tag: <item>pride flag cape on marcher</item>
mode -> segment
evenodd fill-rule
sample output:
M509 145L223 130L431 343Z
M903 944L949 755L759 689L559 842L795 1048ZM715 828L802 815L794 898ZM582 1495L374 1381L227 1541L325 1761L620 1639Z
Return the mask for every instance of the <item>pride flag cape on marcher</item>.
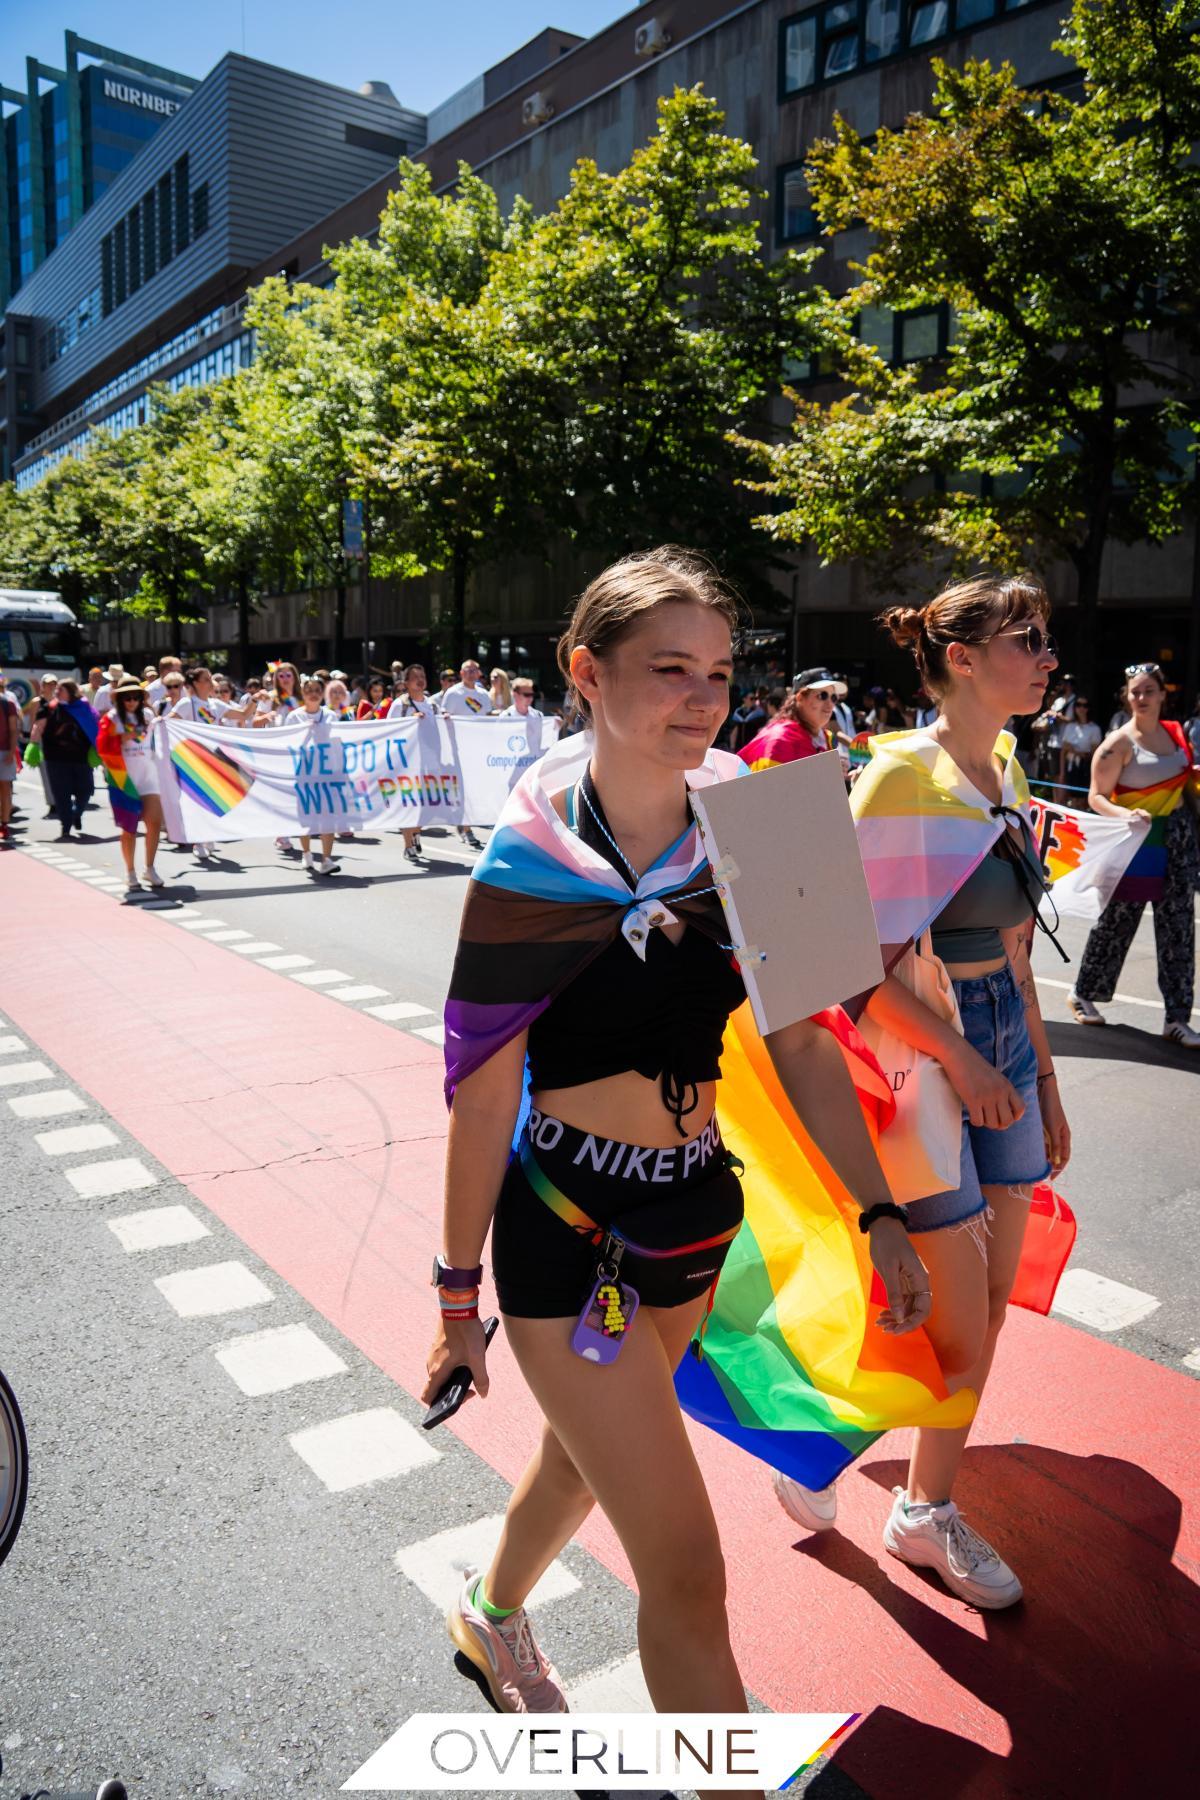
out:
M922 1331L894 1339L869 1326L871 1277L866 1241L853 1222L857 1210L811 1146L780 1087L746 1003L727 1031L719 1100L723 1137L746 1164L747 1223L733 1245L729 1305L723 1275L702 1361L686 1358L677 1378L681 1401L691 1413L812 1485L823 1485L879 1432L904 1424L965 1424L976 1405L972 1393L949 1399L930 1344ZM537 1017L554 996L651 899L666 896L670 911L724 942L729 933L694 826L643 876L635 896L608 862L561 823L549 799L581 776L592 746L583 735L566 739L526 772L514 790L470 884L446 1010L447 1092ZM894 1102L878 1067L841 1008L820 1016L839 1041L864 1107L877 1126L892 1116ZM694 788L747 773L737 757L713 751L687 779Z
M976 1398L968 1389L949 1400L929 1341L923 1330L892 1338L872 1322L886 1299L874 1275L854 1203L815 1149L783 1093L747 1008L742 1008L726 1035L718 1102L724 1141L745 1163L746 1220L724 1267L698 1353L684 1359L675 1382L685 1409L721 1434L812 1488L827 1486L882 1430L900 1424L959 1425L972 1418ZM886 966L892 967L982 860L1004 829L1003 818L925 731L873 737L871 764L853 789L851 803ZM1064 1202L1040 1189L1012 1298L1046 1312L1074 1237L1074 1222ZM1002 804L1023 810L1029 797L1010 734L1002 733L995 749L1006 765ZM871 1129L886 1130L895 1106L880 1076L881 1099L871 1104L865 1080L855 1081ZM840 1008L838 1034L878 1076L878 1068Z
M1115 890L1114 898L1136 902L1156 901L1162 897L1167 861L1166 832L1168 820L1183 802L1188 785L1196 779L1191 764L1191 747L1181 725L1165 718L1159 722L1186 757L1185 766L1163 781L1144 787L1126 787L1118 782L1111 796L1114 803L1129 810L1142 809L1151 815L1151 827L1135 852Z
M106 778L113 815L119 830L136 833L143 811L141 798L126 766L122 746L122 735L106 712L100 719L96 732L95 746Z

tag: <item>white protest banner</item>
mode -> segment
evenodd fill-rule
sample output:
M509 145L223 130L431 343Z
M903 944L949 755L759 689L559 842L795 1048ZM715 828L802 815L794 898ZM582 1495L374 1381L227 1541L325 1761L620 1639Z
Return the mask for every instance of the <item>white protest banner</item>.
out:
M344 831L381 826L492 825L519 775L557 738L558 721L532 713L525 717L468 719L418 718L360 722L294 714L281 727L233 728L166 719L154 731L166 830L179 842L207 842Z
M1053 902L1061 915L1097 921L1138 846L1150 828L1148 822L1107 817L1036 799L1030 801L1034 830L1043 863L1048 867Z

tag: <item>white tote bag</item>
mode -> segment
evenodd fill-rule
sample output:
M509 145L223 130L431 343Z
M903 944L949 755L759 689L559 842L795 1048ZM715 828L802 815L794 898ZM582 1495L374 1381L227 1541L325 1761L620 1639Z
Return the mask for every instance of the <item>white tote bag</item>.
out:
M859 1029L890 1082L896 1101L896 1118L880 1133L878 1157L894 1199L901 1205L959 1186L963 1105L940 1062L884 1029L866 1012L859 1021ZM904 956L891 973L937 1016L962 1034L961 1018L953 986L944 964L933 953L928 932Z

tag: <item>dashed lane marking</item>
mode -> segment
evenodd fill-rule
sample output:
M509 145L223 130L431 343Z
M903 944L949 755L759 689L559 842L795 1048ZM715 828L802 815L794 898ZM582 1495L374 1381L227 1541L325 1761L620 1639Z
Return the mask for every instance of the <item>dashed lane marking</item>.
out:
M283 948L277 943L264 940L259 940L247 943L231 944L230 948L237 954L256 957L279 951Z
M654 1706L647 1688L639 1656L635 1653L594 1672L570 1685L570 1699L572 1710L580 1713L603 1712L653 1712Z
M184 929L194 930L205 933L215 928L223 927L225 922L203 914L188 911L174 916L171 922Z
M326 997L349 1003L369 999L381 999L387 995L388 990L368 984L354 984L346 987L328 989Z
M441 1459L441 1454L426 1433L407 1423L393 1407L380 1407L346 1415L289 1435L288 1441L330 1492L340 1492L403 1475Z
M387 1022L429 1015L432 1009L425 1006L409 1002L395 1002L386 1005L368 1006L362 1009L368 1014Z
M27 1051L29 1047L23 1039L14 1035L0 1036L0 1054L6 1055L21 1051Z
M503 1515L494 1515L448 1530L397 1551L394 1565L423 1592L443 1614L458 1596L466 1568L487 1569L504 1523ZM566 1596L580 1590L580 1580L557 1558L537 1582L525 1604L532 1608Z
M125 1251L132 1253L143 1250L182 1245L212 1235L210 1229L184 1204L147 1209L107 1220L107 1224Z
M287 971L305 967L312 964L315 959L310 957L294 953L290 953L278 956L263 957L260 967L278 971Z
M10 1098L8 1104L15 1116L22 1118L47 1118L87 1109L88 1102L68 1089L55 1089L40 1093Z
M315 986L348 982L352 979L345 971L325 968L295 973L291 978L307 986Z
M83 1165L65 1171L66 1178L82 1198L100 1198L158 1185L158 1178L138 1158L119 1158Z
M154 1284L181 1317L202 1317L257 1307L274 1300L276 1296L243 1262L231 1261L180 1271L157 1278Z
M1186 1355L1182 1359L1184 1366L1197 1372L1200 1372L1200 1347L1198 1347Z
M23 1063L0 1066L0 1085L15 1086L31 1082L52 1079L55 1073L42 1061L30 1061Z
M106 1126L99 1123L60 1128L35 1135L35 1141L45 1154L52 1155L74 1154L110 1148L118 1143L118 1137Z
M439 1046L444 1046L445 1038L445 1030L444 1025L439 1023L435 1025L414 1028L413 1034Z
M1157 1298L1124 1284L1080 1268L1069 1268L1060 1280L1051 1311L1102 1332L1119 1331L1139 1322L1158 1309L1161 1303Z
M291 1325L251 1334L214 1349L216 1359L243 1393L253 1397L278 1392L309 1382L328 1378L347 1371L347 1364L306 1325Z
M214 943L233 944L241 941L250 940L254 935L245 929L226 928L209 932L206 942Z

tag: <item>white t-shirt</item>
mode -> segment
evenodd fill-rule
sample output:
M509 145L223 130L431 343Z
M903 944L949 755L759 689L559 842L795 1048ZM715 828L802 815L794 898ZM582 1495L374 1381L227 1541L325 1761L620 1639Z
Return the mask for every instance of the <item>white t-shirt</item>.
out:
M1061 732L1061 743L1068 755L1075 757L1090 756L1103 740L1100 726L1094 722L1078 722L1073 719L1063 725Z
M331 723L337 722L337 714L330 708L323 705L315 712L310 712L302 706L285 715L280 722L287 727L299 726L324 721Z
M449 716L469 717L490 715L495 711L489 691L480 685L468 688L466 684L460 681L449 688L441 698L442 711Z
M423 718L434 718L440 709L428 694L423 701L417 701L407 695L402 695L393 700L387 715L387 719L415 716Z
M154 753L152 727L155 721L154 714L148 709L143 709L143 731L139 734L134 729L120 732L120 745L126 767L139 795L157 795L160 791L157 762Z
M226 712L230 710L230 703L211 696L208 700L200 700L196 695L188 695L167 711L167 717L187 719L192 722L207 723L219 723Z
M90 701L97 713L102 713L110 709L112 704L111 683L106 681L96 692Z
M166 698L167 692L164 679L160 677L149 683L146 689L148 701L152 708L157 708L160 702Z
M530 752L534 754L541 754L544 716L539 710L531 706L526 714L521 714L515 704L500 712L499 717L506 719L524 719L527 727L527 740Z

